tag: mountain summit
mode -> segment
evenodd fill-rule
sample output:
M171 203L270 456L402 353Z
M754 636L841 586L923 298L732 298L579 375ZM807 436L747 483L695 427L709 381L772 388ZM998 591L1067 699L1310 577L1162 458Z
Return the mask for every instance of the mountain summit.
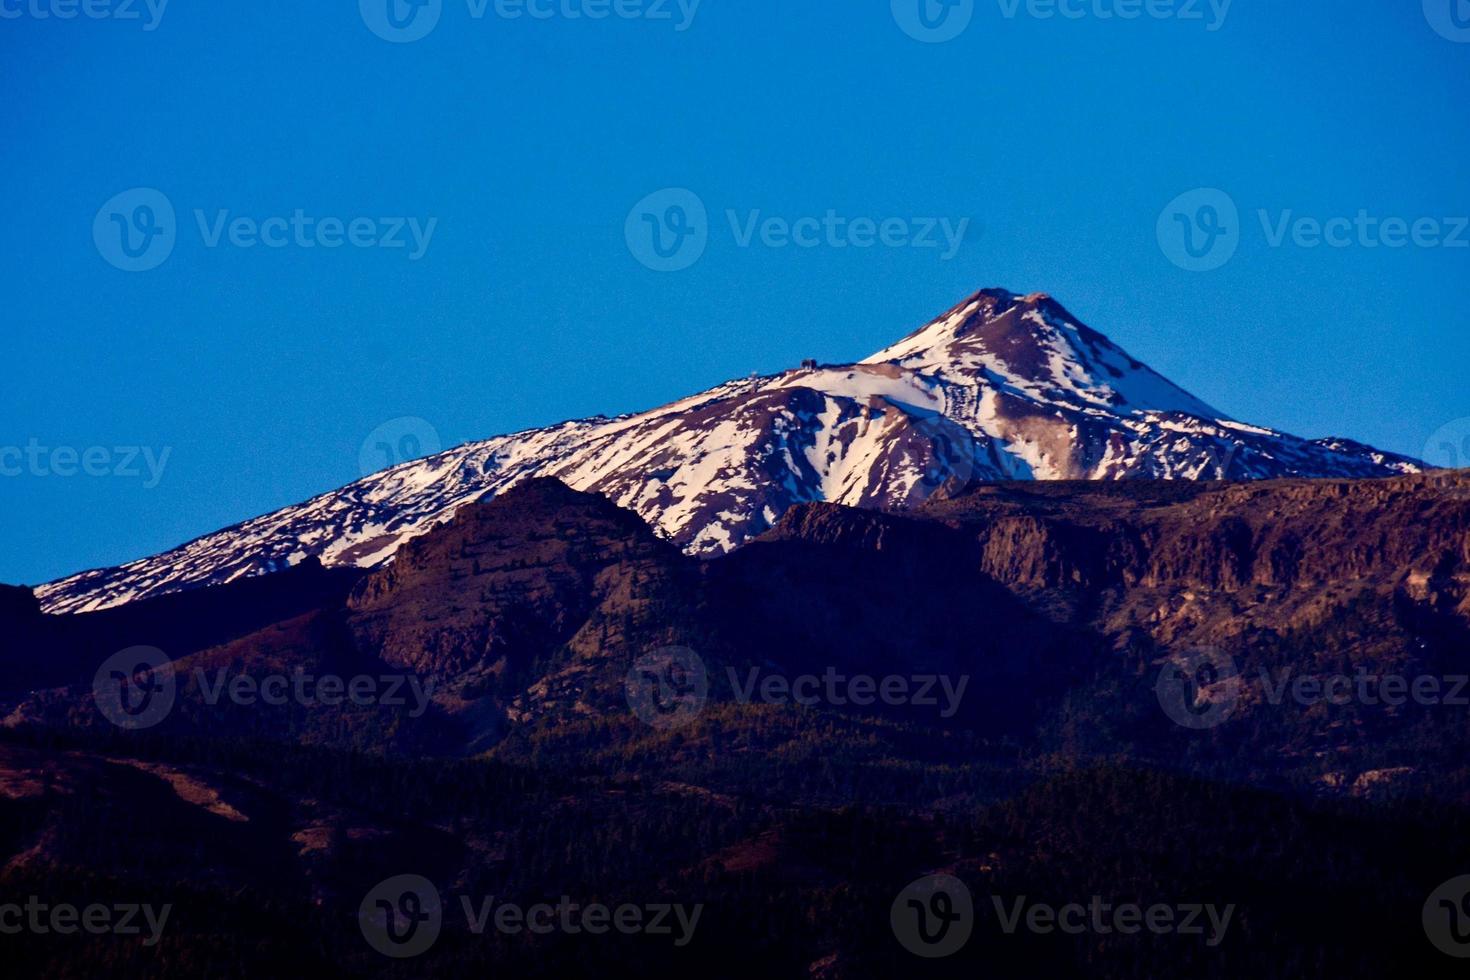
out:
M36 590L47 612L88 612L144 597L248 577L316 556L326 565L376 566L390 561L402 543L448 520L460 506L532 477L554 477L579 490L594 491L637 513L684 550L698 554L723 553L770 529L793 504L822 501L886 510L914 509L932 496L953 496L975 482L1005 480L1367 478L1419 472L1422 463L1342 439L1308 440L1230 419L1145 366L1047 296L987 288L893 345L855 364L817 365L739 380L643 413L570 422L472 443L369 476L338 490L195 540L171 551L115 568L87 571Z
M1089 405L1111 412L1143 409L1190 414L1201 418L1220 418L1220 413L1141 364L1101 334L1080 323L1048 295L1039 293L1021 297L999 289L986 289L974 295L908 337L864 360L865 364L893 363L964 385L980 380L1008 393L1046 403Z

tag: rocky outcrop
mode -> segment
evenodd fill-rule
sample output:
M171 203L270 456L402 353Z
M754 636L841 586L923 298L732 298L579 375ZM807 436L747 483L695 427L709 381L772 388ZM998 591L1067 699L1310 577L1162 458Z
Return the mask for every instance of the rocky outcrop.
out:
M932 500L919 514L905 517L818 504L795 507L763 540L841 545L887 553L920 552L958 577L962 568L1023 595L1060 594L1089 617L1087 624L1109 634L1131 622L1172 643L1189 636L1212 641L1258 626L1288 628L1321 619L1364 591L1385 599L1395 596L1407 614L1470 622L1470 474L1437 473L1372 481L1275 481L1247 484L1173 484L1039 483L986 485L953 500Z
M925 514L975 537L981 544L986 573L1016 587L1155 588L1175 587L1233 591L1254 587L1289 589L1364 577L1395 585L1410 573L1441 581L1470 563L1470 475L1432 474L1371 481L1271 481L1253 484L1198 485L1168 501L1148 491L1132 495L1128 486L1103 488L1085 484L986 487L957 500L930 503Z
M498 498L462 508L451 523L405 545L394 563L368 576L348 599L349 622L362 647L390 664L435 677L451 677L473 670L504 678L522 678L533 660L575 640L594 618L608 624L648 612L658 594L674 587L685 558L672 546L658 538L639 518L596 495L577 492L554 480L527 481ZM607 624L599 634L601 643L618 645Z

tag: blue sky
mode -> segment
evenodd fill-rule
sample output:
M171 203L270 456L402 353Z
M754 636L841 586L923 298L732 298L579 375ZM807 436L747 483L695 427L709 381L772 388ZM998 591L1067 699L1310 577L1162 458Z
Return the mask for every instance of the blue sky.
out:
M145 1L90 0L105 17L55 18L68 0L1 0L0 255L1 447L43 447L49 454L0 475L0 581L32 583L141 556L356 479L368 434L404 415L427 419L444 446L573 417L646 408L736 375L868 355L982 285L1048 292L1141 359L1230 415L1310 436L1340 434L1418 456L1432 433L1470 415L1470 250L1423 243L1457 236L1454 217L1470 215L1470 56L1447 1L1361 4L1235 0L1221 18L1206 0L1154 0L1156 16L1120 19L1130 0L1069 0L1076 17L1050 16L1045 1L973 0L966 29L943 43L922 42L910 2L702 0L690 21L675 2L617 0L638 17L586 18L598 0L554 0L547 17L473 16L479 0L445 0L431 32L407 44L382 40L384 0L169 2L155 22ZM739 217L898 219L914 234L927 217L971 222L960 248L742 245L725 212ZM707 248L688 269L660 273L640 264L624 233L634 203L665 188L688 188L709 211ZM1157 231L1166 204L1199 187L1219 189L1238 210L1230 259L1209 272L1181 269ZM106 238L114 214L146 231L133 188L157 190L175 212L171 250L155 269L134 272ZM1297 221L1353 218L1423 224L1419 243L1393 249L1357 233L1318 247ZM408 217L433 231L418 257L405 220L401 248L324 245L358 219L357 238L376 242ZM285 247L243 247L253 233L220 220L252 219ZM169 453L156 481L126 447ZM312 222L302 248L284 223L299 213ZM1197 195L1179 213L1203 223Z

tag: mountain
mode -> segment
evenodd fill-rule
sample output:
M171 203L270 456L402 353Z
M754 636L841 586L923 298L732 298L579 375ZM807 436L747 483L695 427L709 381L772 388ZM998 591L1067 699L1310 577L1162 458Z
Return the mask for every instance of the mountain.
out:
M1152 689L1160 664L1176 652L1211 648L1236 659L1249 682L1235 734L1261 724L1273 735L1232 746L1232 772L1313 789L1327 776L1342 790L1380 769L1423 783L1447 765L1457 771L1462 715L1365 703L1352 727L1334 713L1270 708L1269 677L1353 674L1448 677L1460 673L1470 630L1470 475L1451 471L1375 480L1003 482L979 486L906 515L820 502L796 505L768 532L730 555L690 556L661 538L634 513L550 478L529 479L407 542L394 562L366 573L305 563L286 571L83 614L42 615L25 589L0 593L1 716L7 725L108 728L91 706L93 673L102 654L143 643L163 649L186 678L202 668L251 673L327 670L346 676L408 673L433 685L433 710L405 716L388 708L334 711L201 702L202 689L185 683L163 734L266 738L396 754L565 756L568 767L646 736L626 701L629 666L649 652L679 647L696 651L708 669L711 702L736 707L736 680L755 670L785 676L912 674L971 678L958 712L944 717L898 705L841 706L829 723L844 726L863 717L1018 740L1043 753L1064 730L1070 755L1127 753L1163 765L1179 747Z
M341 601L366 572L349 568L326 569L312 558L289 569L232 583L228 588L188 590L94 612L75 615L45 615L29 589L0 586L0 684L0 697L18 692L63 685L91 675L97 669L99 652L146 645L166 650L176 656L212 647L280 622Z
M200 538L171 551L113 568L88 571L38 588L37 597L50 613L98 610L134 600L249 577L316 556L325 566L378 566L390 561L403 543L448 520L460 507L531 477L554 477L577 489L593 491L638 514L689 554L722 554L763 533L794 505L821 501L882 510L910 510L976 483L1003 480L1250 480L1291 477L1373 478L1420 471L1422 463L1342 439L1308 440L1230 419L1151 370L1044 294L1021 295L990 288L975 294L906 338L856 364L818 365L730 382L651 411L621 417L580 420L473 443L396 467L307 501Z
M159 946L22 932L6 950L16 975L190 977L242 962L266 975L397 976L358 926L365 897L403 874L423 875L450 910L482 902L682 902L705 911L687 947L658 937L477 930L472 915L445 915L435 944L409 964L414 976L576 977L595 971L868 980L892 976L1287 977L1450 974L1421 910L1470 860L1470 735L1463 693L1470 633L1470 471L1369 480L1169 481L1005 481L970 487L904 514L816 501L795 505L765 534L727 555L689 555L605 497L530 478L408 541L393 562L368 572L302 563L289 570L75 615L43 615L28 589L0 589L0 665L35 669L0 686L0 888L52 902L145 901L174 908ZM1077 937L1006 931L995 917L1023 898L1147 906L1176 896L1236 910L1218 949L1197 936L1104 931ZM892 907L913 880L939 872L965 881L982 916L964 948L927 970L892 929ZM120 731L99 715L95 669L102 657L134 643L156 644L171 656L178 694L155 727ZM678 726L662 727L630 693L650 651L686 647L707 668L708 694ZM215 697L299 671L310 677L421 679L432 703ZM1167 697L1172 663L1204 644L1217 655L1177 704ZM937 674L957 699L926 704L903 695ZM691 685L669 672L663 708L678 712ZM1218 703L1229 715L1195 726Z

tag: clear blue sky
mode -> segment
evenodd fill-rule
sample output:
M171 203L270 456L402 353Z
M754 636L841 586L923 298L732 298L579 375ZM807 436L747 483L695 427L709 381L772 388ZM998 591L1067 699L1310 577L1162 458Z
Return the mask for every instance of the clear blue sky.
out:
M704 0L687 31L669 20L471 17L468 0L445 0L437 27L417 43L391 44L370 32L356 2L172 0L153 31L136 21L36 18L53 0L0 0L0 78L0 205L1 446L171 448L163 478L0 476L0 581L31 583L141 556L356 479L362 440L384 421L411 414L432 421L445 446L572 417L645 408L749 371L864 357L982 285L1049 292L1143 360L1229 414L1306 435L1341 434L1417 456L1435 429L1470 414L1470 249L1271 246L1254 213L1439 219L1470 214L1470 46L1436 34L1417 0L1396 3L1236 0L1221 27L1175 18L1083 19L1006 17L1001 0L977 0L969 28L948 43L921 43L900 30L888 0ZM949 262L932 249L739 247L723 213L973 219L967 242ZM396 249L205 246L192 212L211 216L413 217L438 223L422 259ZM684 272L654 273L633 258L623 232L634 202L667 186L693 189L710 211L708 251ZM94 220L109 198L137 186L159 189L177 211L177 241L166 262L150 272L120 272L94 246ZM1238 253L1213 272L1186 272L1164 256L1155 225L1170 199L1199 186L1223 189L1240 209Z

